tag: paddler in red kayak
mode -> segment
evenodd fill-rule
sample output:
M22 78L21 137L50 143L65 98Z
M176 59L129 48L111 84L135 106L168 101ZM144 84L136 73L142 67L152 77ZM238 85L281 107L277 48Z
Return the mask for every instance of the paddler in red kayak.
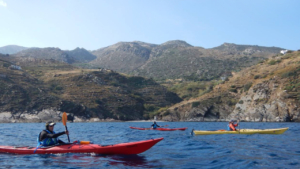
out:
M150 126L154 129L158 128L156 127L162 127L160 126L156 123L156 121L154 121L154 123Z
M231 131L237 131L236 127L238 126L239 121L237 121L237 124L234 124L235 121L234 120L230 120L228 126L228 130Z
M56 123L49 121L51 122L47 122L45 126L46 126L46 130L44 130L39 134L38 139L37 138L38 143L37 147L45 146L49 146L57 144L64 144L66 143L58 139L58 137L64 134L69 134L69 132L67 131L56 133L54 131L54 126Z

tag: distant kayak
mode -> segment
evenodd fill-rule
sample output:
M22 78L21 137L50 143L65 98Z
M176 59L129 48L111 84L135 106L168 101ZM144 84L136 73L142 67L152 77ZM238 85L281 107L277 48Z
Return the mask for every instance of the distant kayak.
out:
M104 154L123 155L134 154L138 154L143 152L149 149L157 143L162 140L164 139L162 138L156 138L158 139L154 139L134 142L116 144L112 145L108 145L88 144L72 144L61 145L55 146L36 149L36 147L28 147L4 146L0 146L0 153L26 154L52 154L71 153L87 153ZM34 153L35 149L36 151L35 153Z
M203 135L220 134L281 134L285 132L289 128L279 128L275 129L241 129L238 131L232 131L222 130L210 131L194 130L193 131L195 135Z
M131 129L144 130L152 130L167 131L174 131L179 130L183 131L187 129L187 127L185 128L155 128L157 129L149 128L142 128L134 127L130 127Z

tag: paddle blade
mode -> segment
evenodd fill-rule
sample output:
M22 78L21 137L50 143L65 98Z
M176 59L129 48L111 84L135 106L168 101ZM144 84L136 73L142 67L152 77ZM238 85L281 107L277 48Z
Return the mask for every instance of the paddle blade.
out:
M62 122L64 126L66 126L67 120L67 115L65 111L62 116Z

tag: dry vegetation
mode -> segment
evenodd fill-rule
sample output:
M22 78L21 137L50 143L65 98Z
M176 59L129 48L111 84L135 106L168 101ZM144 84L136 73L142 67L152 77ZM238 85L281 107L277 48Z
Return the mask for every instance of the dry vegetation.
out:
M199 102L203 102L209 100L213 101L214 99L221 97L228 105L235 106L235 103L237 103L239 97L246 94L250 87L263 82L268 81L271 79L276 79L278 84L282 84L282 85L287 92L287 97L295 99L300 101L300 51L295 51L297 52L292 52L285 55L276 55L259 63L255 65L245 69L239 72L232 72L233 76L226 81L220 82L219 84L215 83L205 83L209 85L215 84L211 91L203 94L198 97L192 97L172 106L171 109L182 105ZM185 85L182 89L186 88L189 85ZM180 97L183 95L179 93Z
M1 111L27 111L38 110L49 107L75 114L76 115L88 118L96 117L101 119L112 118L118 120L148 119L153 116L154 111L158 110L165 107L181 101L177 95L168 91L162 86L151 79L147 79L133 76L123 75L110 70L98 69L79 69L67 64L55 61L34 59L34 60L22 62L18 60L22 67L22 70L15 70L7 69L13 62L0 61L0 74L7 76L4 78L0 78L1 83L0 88L1 90L0 94L3 105ZM19 108L13 108L15 104ZM14 91L13 87L17 88ZM24 102L22 105L20 102Z

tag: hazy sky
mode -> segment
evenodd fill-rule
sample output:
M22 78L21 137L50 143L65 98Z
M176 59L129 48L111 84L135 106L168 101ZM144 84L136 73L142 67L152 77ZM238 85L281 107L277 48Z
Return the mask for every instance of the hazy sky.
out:
M64 50L71 50L77 47L82 47L89 50L94 50L111 45L121 41L124 42L139 41L156 44L160 44L170 40L182 40L194 46L200 46L206 48L210 48L218 46L225 42L239 44L266 46L273 46L296 50L300 49L300 0L0 0L0 47L8 45L18 45L26 47L58 47Z

